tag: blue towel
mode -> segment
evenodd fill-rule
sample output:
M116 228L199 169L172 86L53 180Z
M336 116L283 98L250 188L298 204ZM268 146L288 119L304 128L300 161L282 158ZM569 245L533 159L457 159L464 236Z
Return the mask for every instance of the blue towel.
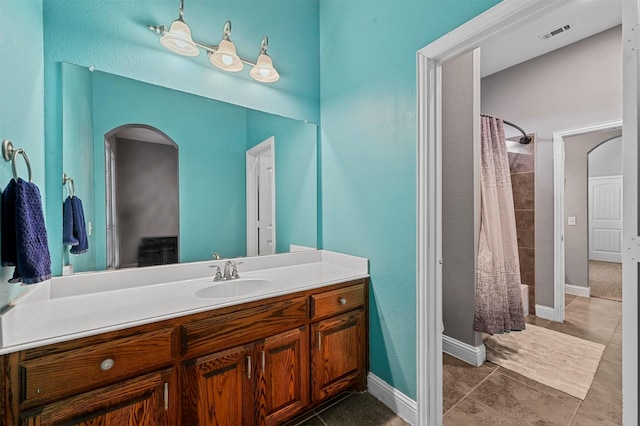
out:
M75 246L79 244L78 239L74 237L73 232L73 213L71 197L67 197L63 204L63 244L68 245Z
M12 179L2 195L2 233L2 265L7 266L16 265L13 277L9 282L22 282L26 284L37 283L51 278L51 263L46 230L39 189L35 184L23 181L20 177L16 182Z
M1 198L1 215L2 219L1 226L1 260L2 266L15 266L17 254L16 250L15 213L15 201L16 183L14 179L11 180L3 192Z
M78 242L78 244L71 247L70 253L75 254L82 254L88 252L88 241L82 202L77 196L73 196L71 199L73 222L73 236Z

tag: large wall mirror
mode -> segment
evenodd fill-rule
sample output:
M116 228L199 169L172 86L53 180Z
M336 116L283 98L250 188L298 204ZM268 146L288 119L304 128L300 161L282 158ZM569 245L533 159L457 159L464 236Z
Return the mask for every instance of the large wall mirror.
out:
M317 247L317 129L315 125L137 81L63 62L60 67L62 75L62 174L73 178L75 194L83 203L90 251L79 255L69 254L69 247L61 244L66 271L80 272L174 262L208 261L214 253L227 258L256 254L246 236L261 235L260 254L289 252L291 245ZM266 218L260 223L248 223L247 219ZM267 203L251 202L260 195ZM254 210L262 207L263 214Z

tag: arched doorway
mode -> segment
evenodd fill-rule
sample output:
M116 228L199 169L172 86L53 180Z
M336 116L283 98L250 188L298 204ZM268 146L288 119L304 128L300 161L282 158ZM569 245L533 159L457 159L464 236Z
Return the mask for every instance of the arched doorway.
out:
M105 134L105 175L107 268L112 269L173 263L179 262L179 204L178 145L164 133L156 128L141 124L127 124L113 129Z

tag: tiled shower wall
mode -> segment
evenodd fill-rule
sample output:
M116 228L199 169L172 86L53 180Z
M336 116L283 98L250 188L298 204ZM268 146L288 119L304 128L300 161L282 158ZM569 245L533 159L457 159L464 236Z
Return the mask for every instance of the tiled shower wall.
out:
M535 314L535 145L535 135L528 135L532 137L532 141L526 145L518 143L519 137L507 140L507 149L509 160L513 192L514 205L516 218L517 235L520 264L521 282L528 286L529 300L529 314Z

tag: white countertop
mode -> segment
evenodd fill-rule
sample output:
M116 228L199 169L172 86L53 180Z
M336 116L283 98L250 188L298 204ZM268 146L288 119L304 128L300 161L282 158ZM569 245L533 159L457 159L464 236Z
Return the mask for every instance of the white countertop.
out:
M0 317L0 354L8 353L187 315L325 286L368 276L368 259L321 250L237 259L241 279L250 278L269 280L268 285L257 285L258 289L250 294L236 297L206 298L197 296L196 291L218 284L213 282L216 266L224 266L225 260L73 275L69 277L57 277L36 285L12 304Z

